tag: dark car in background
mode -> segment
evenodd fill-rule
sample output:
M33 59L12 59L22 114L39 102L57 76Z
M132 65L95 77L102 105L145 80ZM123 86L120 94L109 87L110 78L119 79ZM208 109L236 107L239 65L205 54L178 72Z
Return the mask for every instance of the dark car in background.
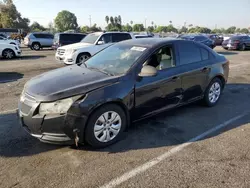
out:
M214 41L203 35L182 35L177 38L180 38L186 40L190 40L195 41L201 43L202 43L207 46L211 48L212 50L215 46L215 45Z
M227 50L229 49L230 51L230 49L235 50L241 50L243 51L247 49L250 49L250 37L248 36L234 36L230 38L224 41L223 40L222 47Z
M223 36L220 36L216 34L210 34L206 36L215 42L213 43L217 46L223 45L222 44L223 40Z
M57 48L62 46L76 43L80 42L84 37L85 39L86 34L80 33L56 33L54 37L52 48L54 49L58 49Z
M21 124L31 135L45 142L54 142L75 141L75 143L86 143L94 147L105 147L118 141L122 136L124 130L130 126L130 122L134 122L151 116L169 109L181 106L195 101L202 100L204 104L211 107L217 104L220 98L224 87L227 82L229 71L229 61L223 56L218 54L208 47L197 42L174 39L149 38L145 39L127 40L110 46L101 51L80 65L74 65L53 70L36 77L27 82L21 95L18 107L18 113Z

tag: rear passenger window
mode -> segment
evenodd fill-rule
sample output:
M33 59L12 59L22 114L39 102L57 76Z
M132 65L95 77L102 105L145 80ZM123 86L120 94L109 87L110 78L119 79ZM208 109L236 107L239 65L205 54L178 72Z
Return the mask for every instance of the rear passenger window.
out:
M201 55L200 49L194 43L185 41L181 41L178 46L180 59L180 65L183 65L198 62L202 60Z
M206 49L202 48L200 48L202 59L203 60L208 60L209 58L209 53Z
M118 42L126 40L131 39L131 38L130 34L122 33L116 33L118 34L113 34L112 37L112 41L114 42Z

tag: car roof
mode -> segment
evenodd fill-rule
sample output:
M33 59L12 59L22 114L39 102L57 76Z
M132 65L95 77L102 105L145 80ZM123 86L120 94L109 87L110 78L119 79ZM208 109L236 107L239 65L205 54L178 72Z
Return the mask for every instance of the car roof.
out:
M91 34L99 34L110 33L114 34L118 33L118 34L122 33L123 35L123 33L130 34L129 32L125 32L113 31L106 31L108 32L104 31L100 31L102 32L98 32L88 33Z
M170 38L148 38L136 39L126 40L118 43L125 44L139 46L149 47L153 47L164 44L168 42L180 41L181 40L176 38L172 38L168 37Z

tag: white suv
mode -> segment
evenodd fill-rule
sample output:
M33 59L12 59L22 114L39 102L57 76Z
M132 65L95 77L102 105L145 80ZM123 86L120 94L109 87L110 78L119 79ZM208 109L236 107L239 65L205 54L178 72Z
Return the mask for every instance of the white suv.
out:
M6 59L12 59L12 58L21 56L21 52L20 48L16 45L10 44L0 43L0 57L4 57Z
M84 62L89 58L100 51L116 42L119 42L125 40L134 39L134 37L132 34L125 32L97 32L89 34L81 41L81 42L61 47L58 48L55 56L56 60L57 60L64 63L68 65L75 64L80 64Z
M17 45L19 48L20 46L20 42L16 40L8 39L2 36L0 36L0 43L8 44Z

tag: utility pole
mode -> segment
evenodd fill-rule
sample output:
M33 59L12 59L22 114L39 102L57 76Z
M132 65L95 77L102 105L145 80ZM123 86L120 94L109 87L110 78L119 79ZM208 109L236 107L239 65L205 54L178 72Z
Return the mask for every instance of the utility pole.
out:
M90 29L91 27L91 15L89 15Z
M147 19L145 17L145 31L147 27L146 28L146 23Z

